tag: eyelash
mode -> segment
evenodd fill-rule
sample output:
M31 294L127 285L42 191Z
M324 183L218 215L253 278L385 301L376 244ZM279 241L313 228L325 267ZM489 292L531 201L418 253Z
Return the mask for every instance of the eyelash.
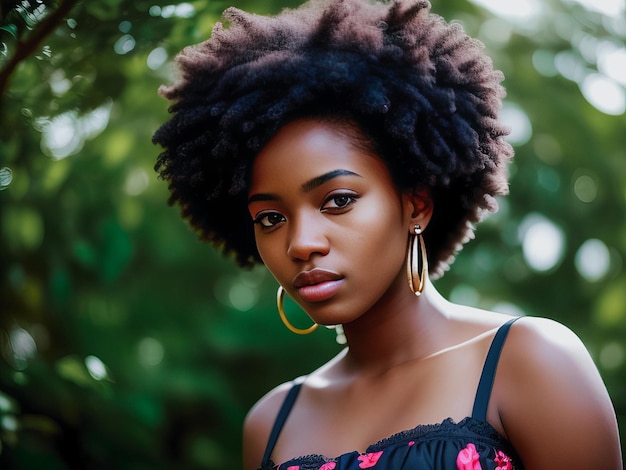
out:
M338 194L334 194L328 197L324 202L320 210L323 213L340 214L346 211L355 203L359 196L351 193L340 193ZM253 221L253 223L259 225L262 230L269 230L276 227L279 224L286 221L286 218L281 214L277 212L266 212L258 215ZM281 219L272 223L268 219L273 217L277 217ZM342 205L337 201L340 199L347 199L347 201ZM325 207L332 201L334 201L335 207ZM267 225L264 221L268 221Z
M277 224L286 221L285 217L280 214L276 212L272 212L268 213L263 213L257 216L253 221L253 223L259 225L263 230L267 230L275 227ZM279 216L282 220L276 222L272 224L266 224L262 221L274 216Z
M351 206L358 198L358 196L352 193L338 193L332 195L327 198L323 205L321 209L322 212L331 212L329 211L339 212L344 210ZM348 200L344 205L337 204L337 199L344 198ZM336 207L332 207L328 208L325 206L331 201L335 201Z

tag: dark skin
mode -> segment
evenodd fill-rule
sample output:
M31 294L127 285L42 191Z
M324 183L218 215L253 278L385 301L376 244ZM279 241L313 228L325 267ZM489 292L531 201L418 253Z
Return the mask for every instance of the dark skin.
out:
M330 124L314 120L299 120L284 126L255 159L249 193L249 209L255 224L257 246L264 263L285 289L318 324L342 324L349 347L308 377L272 454L275 463L314 453L332 457L353 451L364 451L369 445L398 432L449 418L458 421L471 414L477 384L487 351L497 328L510 317L447 302L429 282L419 298L409 290L405 270L407 240L416 223L426 230L434 209L427 192L401 192L395 187L383 161L352 144L351 139ZM580 340L566 327L546 319L522 318L512 328L502 351L486 420L515 447L527 470L552 470L555 464L569 470L622 469L618 432L613 407L596 368ZM291 384L287 382L265 395L250 412L244 427L244 469L257 469L277 413ZM294 281L300 273L323 269L322 283L303 287Z

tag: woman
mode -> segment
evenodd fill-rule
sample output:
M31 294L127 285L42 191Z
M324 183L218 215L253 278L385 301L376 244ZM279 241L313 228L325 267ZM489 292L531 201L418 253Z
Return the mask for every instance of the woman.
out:
M282 470L382 468L393 469L620 469L621 461L615 415L601 378L583 345L570 330L549 320L534 318L517 319L446 302L428 279L442 275L485 211L496 211L495 197L507 193L506 164L513 152L503 138L507 132L496 120L503 94L501 73L494 71L480 44L466 36L462 29L430 13L426 1L398 0L391 3L373 3L362 0L334 0L306 5L274 17L255 16L233 9L227 10L228 30L217 24L209 41L185 50L178 58L183 77L161 93L173 101L173 118L156 132L154 140L165 148L156 166L172 191L170 202L177 203L202 236L235 256L242 266L263 262L279 282L278 309L288 328L306 334L317 325L342 325L349 347L313 373L272 390L251 409L244 427L244 467ZM290 325L281 306L286 291L308 314L316 325L304 332Z

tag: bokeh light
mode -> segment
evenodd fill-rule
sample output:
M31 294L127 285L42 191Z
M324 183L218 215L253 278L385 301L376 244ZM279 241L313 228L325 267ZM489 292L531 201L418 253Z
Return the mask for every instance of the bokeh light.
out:
M145 367L154 367L160 365L165 356L165 348L159 340L151 337L145 337L140 340L137 346L138 358L141 365Z
M563 230L550 220L541 214L536 213L532 213L525 217L520 226L519 234L522 244L524 258L529 267L536 271L542 272L551 270L559 264L563 257L565 249L565 236Z
M542 6L540 0L522 0L514 1L488 0L472 0L472 2L487 9L495 14L506 18L511 21L523 23L532 20L542 13Z
M611 255L609 250L605 243L597 239L588 239L579 248L576 253L575 260L576 267L580 275L588 281L593 282L599 281L609 272L611 265Z
M532 125L525 111L517 104L509 102L505 102L500 114L500 118L503 123L509 127L511 133L507 136L507 140L513 145L520 146L528 142L532 136Z

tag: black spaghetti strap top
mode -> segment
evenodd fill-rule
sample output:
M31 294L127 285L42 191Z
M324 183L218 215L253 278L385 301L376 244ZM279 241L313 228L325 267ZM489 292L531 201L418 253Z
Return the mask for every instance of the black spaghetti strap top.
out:
M472 414L457 423L449 418L438 424L420 425L412 429L398 433L369 446L364 453L352 452L333 458L317 454L294 458L280 465L274 464L271 460L271 454L279 436L300 391L304 378L297 379L288 393L277 416L259 470L354 470L371 468L377 470L403 470L408 469L433 470L522 470L523 467L512 446L486 420L487 410L500 354L510 327L519 318L513 318L499 328L492 342L485 361L477 389Z

